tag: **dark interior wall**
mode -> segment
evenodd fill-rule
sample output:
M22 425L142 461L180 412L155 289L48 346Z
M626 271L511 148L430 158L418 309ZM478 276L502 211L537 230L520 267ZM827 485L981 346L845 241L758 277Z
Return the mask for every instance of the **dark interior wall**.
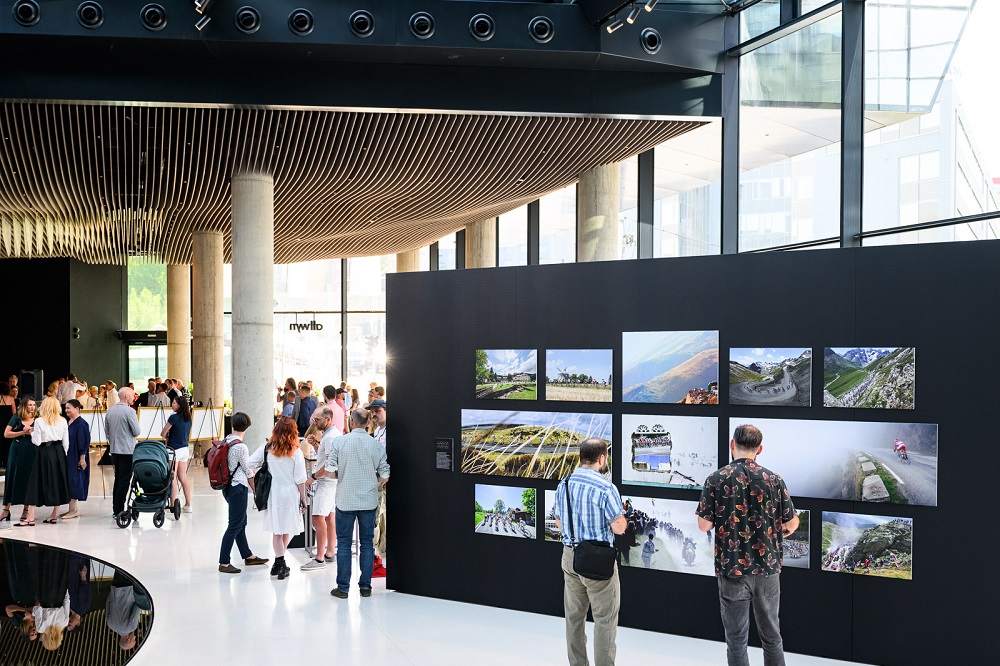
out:
M124 266L94 266L68 259L0 259L0 283L8 286L2 322L3 327L0 375L4 378L23 369L43 369L46 383L71 371L90 383L112 378L117 381L124 375L122 345L115 335L123 319L126 305L122 289ZM81 339L72 339L73 326L81 329Z
M621 413L715 416L719 419L719 458L726 461L729 417L939 423L938 507L910 506L796 498L796 507L811 510L811 569L784 569L781 617L786 650L827 657L883 664L985 663L992 652L989 632L974 631L983 602L1000 593L1000 583L986 572L995 537L981 521L960 516L971 507L990 508L993 494L980 469L993 455L991 409L1000 399L1000 388L990 380L1000 368L994 349L1000 314L997 271L1000 244L986 242L400 274L388 276L387 326L390 398L389 587L402 592L555 615L562 614L561 548L554 543L525 541L473 534L474 486L480 483L538 488L538 517L545 513L543 491L554 489L557 482L440 472L434 469L434 437L459 438L461 409L514 409L611 413L615 452L620 451ZM541 374L546 348L613 348L615 379L621 378L621 334L626 330L720 330L721 405L705 406L621 404L619 386L612 404L552 402L512 403L474 400L474 350L478 348L537 348ZM903 411L832 409L821 407L822 363L814 362L812 408L728 406L728 348L811 346L818 361L825 346L912 346L917 349L916 409ZM910 517L914 520L913 581L904 581L820 571L822 515L823 510ZM722 641L716 582L709 577L622 568L621 625ZM612 475L622 494L696 500L697 491L622 485L619 465Z
M117 331L124 329L127 322L126 268L118 265L93 265L71 259L70 264L70 328L80 328L80 336L77 340L69 336L71 370L80 378L92 384L110 379L122 386L127 374L124 364L123 346L117 335Z

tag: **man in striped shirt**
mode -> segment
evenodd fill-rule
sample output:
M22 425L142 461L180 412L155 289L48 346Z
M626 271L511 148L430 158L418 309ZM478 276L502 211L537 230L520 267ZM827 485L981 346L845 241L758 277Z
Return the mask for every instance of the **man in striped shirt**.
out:
M570 666L587 666L585 622L588 608L592 609L595 622L594 653L596 666L614 665L616 652L616 635L620 602L620 588L617 565L611 578L606 581L591 580L575 573L573 550L575 544L585 540L596 540L612 544L612 534L622 534L626 527L622 500L617 489L604 475L608 469L608 453L606 441L591 437L580 445L580 466L557 488L555 502L557 529L561 530L564 547L562 561L564 580L564 604L566 619L566 639ZM563 527L563 516L572 521L572 526ZM567 493L572 508L567 507Z

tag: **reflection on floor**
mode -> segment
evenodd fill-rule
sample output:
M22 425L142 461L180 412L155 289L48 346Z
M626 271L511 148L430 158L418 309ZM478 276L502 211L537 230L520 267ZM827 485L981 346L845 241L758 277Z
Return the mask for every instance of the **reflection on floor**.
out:
M126 664L142 645L152 626L152 605L147 591L126 573L88 555L11 539L1 539L0 544L0 561L4 575L0 579L0 596L8 619L0 629L0 664L70 665L79 666Z
M520 664L565 665L564 621L560 618L386 592L384 579L373 580L374 596L362 600L357 593L356 560L350 599L338 600L329 595L335 585L336 565L318 571L301 572L298 567L308 560L302 549L289 552L290 578L282 581L269 576L269 566L244 567L234 548L232 563L244 570L238 576L218 573L219 547L227 520L226 505L219 492L210 490L204 468L193 469L194 511L175 522L169 517L162 529L155 529L148 513L127 529L119 529L112 520L110 493L113 470L107 469L108 498L104 500L101 477L95 468L90 499L80 507L81 517L52 526L40 523L35 527L0 531L0 538L29 539L84 552L130 571L148 590L155 603L156 620L141 650L137 651L129 666L158 666L181 659L192 666L214 663L299 663L306 659L339 665L394 666L473 664L480 666ZM725 644L632 629L618 630L618 664L669 663L676 666L715 666L726 663ZM261 515L251 509L247 531L251 548L260 556L271 558L270 535L263 532ZM787 654L788 666L829 666L845 663ZM761 650L751 649L751 663L762 663Z

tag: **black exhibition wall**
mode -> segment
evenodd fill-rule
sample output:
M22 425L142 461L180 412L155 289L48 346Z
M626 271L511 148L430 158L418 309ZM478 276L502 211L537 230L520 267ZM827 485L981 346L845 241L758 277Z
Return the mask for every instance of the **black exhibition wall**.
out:
M5 285L4 307L0 319L3 332L0 348L0 374L4 378L23 369L43 369L46 383L71 371L90 384L112 379L120 385L125 373L121 341L116 337L127 318L124 285L126 270L123 266L95 265L64 259L7 259L0 261L0 284ZM80 328L79 338L73 338L73 328Z
M728 460L729 419L799 419L939 423L938 507L794 498L797 508L811 510L811 568L783 570L781 618L786 651L879 664L985 663L991 654L990 632L976 629L1000 585L989 571L996 538L986 517L995 495L988 465L995 456L994 410L1000 399L997 333L1000 322L1000 243L983 242L413 273L388 276L387 329L391 481L389 485L388 587L401 592L553 615L562 615L561 545L543 541L544 491L554 489L557 481L463 474L435 469L435 437L455 439L455 470L460 469L460 416L462 408L612 413L613 479L623 494L697 501L698 491L621 485L621 413L718 417L720 460ZM720 330L720 405L621 404L621 387L616 385L613 403L477 401L474 397L475 349L536 349L543 378L545 349L613 349L615 384L621 377L622 331ZM822 407L822 354L825 347L896 346L917 348L915 410L832 409ZM723 641L715 581L712 577L623 567L620 625ZM912 581L821 571L821 514L823 510L913 518ZM728 406L729 347L812 347L814 356L812 407ZM538 488L538 539L506 539L474 533L474 490L476 483ZM761 463L768 466L766 429Z

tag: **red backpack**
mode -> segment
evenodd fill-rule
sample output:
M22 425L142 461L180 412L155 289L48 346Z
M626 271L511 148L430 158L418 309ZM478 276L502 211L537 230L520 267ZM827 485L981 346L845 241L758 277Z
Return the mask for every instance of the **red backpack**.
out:
M205 455L205 461L209 475L210 487L215 490L221 490L229 486L235 469L230 470L228 466L228 457L230 445L242 443L241 439L229 436L222 440L213 440L211 448Z

